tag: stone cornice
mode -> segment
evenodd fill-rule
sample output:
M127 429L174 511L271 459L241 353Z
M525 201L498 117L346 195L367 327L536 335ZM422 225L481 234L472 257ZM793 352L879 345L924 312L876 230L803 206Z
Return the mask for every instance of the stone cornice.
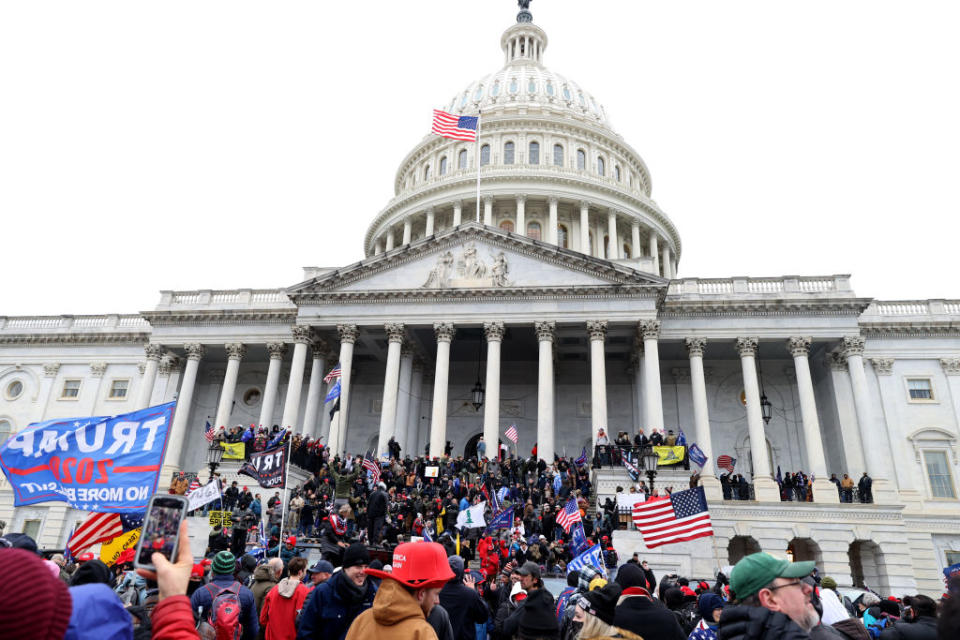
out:
M803 521L807 522L826 521L878 521L902 523L904 519L902 512L904 508L903 505L858 505L845 508L832 508L823 504L813 504L809 507L780 507L767 503L755 503L755 506L735 506L724 504L711 504L711 516L717 520L755 520L778 521Z
M869 299L854 298L840 299L811 298L786 299L782 298L764 299L747 299L731 298L688 300L676 300L666 299L660 313L660 318L671 319L726 316L739 317L791 316L803 315L824 316L858 316L869 303Z
M868 337L953 337L960 336L960 322L952 321L919 321L915 322L895 321L881 322L860 323L861 333Z
M150 334L142 332L130 333L87 333L72 332L68 333L45 333L23 334L0 334L0 345L63 345L61 346L100 344L135 344L141 347L143 343L150 339Z
M578 299L657 298L657 290L649 286L637 285L599 285L595 286L536 287L492 289L494 288L437 290L431 289L385 290L346 292L325 292L297 294L298 304L303 305L319 304L331 302L371 303L390 301L409 303L429 302L438 300L486 302L496 302L505 299L537 300Z
M265 309L257 310L194 310L172 311L157 311L143 312L143 316L155 327L186 324L208 326L279 324L293 324L297 315L297 308L272 310Z

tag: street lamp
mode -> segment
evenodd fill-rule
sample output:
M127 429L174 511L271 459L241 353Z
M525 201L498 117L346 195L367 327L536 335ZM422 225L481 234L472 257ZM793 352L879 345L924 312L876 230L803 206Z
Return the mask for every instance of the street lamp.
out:
M472 404L477 412L483 405L485 393L479 377L471 392L472 396Z
M211 442L207 450L206 460L210 470L210 481L212 481L215 472L217 468L221 463L224 451L219 441L215 441Z
M757 357L758 375L761 393L760 405L762 416L765 425L769 425L772 418L772 405L771 403L765 394L762 373L762 366L759 357L759 347L758 349Z
M649 491L652 496L654 487L654 479L657 473L657 467L659 459L659 455L654 451L652 446L647 446L642 452L640 456L640 462L642 470L646 472L649 483Z

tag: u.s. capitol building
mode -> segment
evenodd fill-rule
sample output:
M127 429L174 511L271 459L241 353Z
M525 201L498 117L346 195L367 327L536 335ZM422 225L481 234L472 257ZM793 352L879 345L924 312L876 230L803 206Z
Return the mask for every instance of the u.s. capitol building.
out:
M481 433L491 452L507 425L517 425L520 453L575 456L593 446L597 431L682 430L709 458L703 472L716 536L647 552L634 532L617 532L620 552L640 548L653 565L700 577L754 549L814 560L841 585L866 584L882 593L941 592L940 569L960 560L960 504L956 477L960 426L960 300L881 301L856 296L847 274L710 278L679 275L683 248L679 230L651 196L651 173L637 152L611 128L604 108L584 87L544 66L548 37L524 12L500 37L503 66L462 89L441 107L464 116L482 111L481 146L428 134L402 159L395 177L395 196L374 216L362 240L362 259L350 265L307 269L301 282L270 289L163 291L156 308L135 315L0 317L0 441L37 421L58 417L116 414L177 399L164 473L204 468L204 425L280 424L319 438L341 452L382 451L393 436L406 454L440 454L449 440L455 455L474 453ZM12 531L28 531L46 547L61 547L83 514L55 503L14 510L9 484L0 479L0 516ZM723 501L714 474L717 455L737 458L736 470L751 479L754 501ZM781 502L774 476L776 468L815 475L814 503ZM873 479L874 504L840 503L829 474L859 479L864 471ZM338 361L342 368L341 411L331 421L323 377ZM601 494L628 480L623 472L604 471L595 478ZM663 471L657 482L686 482L684 473ZM484 390L479 410L473 406L475 387Z

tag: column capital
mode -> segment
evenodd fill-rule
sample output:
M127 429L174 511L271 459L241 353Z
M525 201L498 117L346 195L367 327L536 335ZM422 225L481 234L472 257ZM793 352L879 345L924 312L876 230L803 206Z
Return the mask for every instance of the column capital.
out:
M945 374L949 376L956 375L960 375L960 358L941 358L940 362Z
M843 339L843 348L842 352L844 357L856 355L862 356L865 349L865 339L861 336L845 336Z
M384 326L388 339L388 343L398 343L402 345L404 343L405 333L405 325L402 323L386 323Z
M493 201L494 201L494 197L489 195L486 195L481 198L485 206L492 205Z
M658 320L643 320L638 323L638 332L642 339L643 340L654 339L654 340L658 339L661 328L661 322Z
M184 345L184 348L187 354L188 360L198 361L205 355L205 349L203 345L198 343L189 343Z
M164 352L164 349L162 345L148 343L144 345L144 349L146 356L147 360L152 360L159 361Z
M635 219L631 221L631 228L639 230L640 226L640 222L639 221Z
M445 322L434 323L434 328L437 342L451 342L455 335L456 329L453 323Z
M57 376L60 367L60 363L48 363L43 365L43 372L45 377L50 377L52 378Z
M401 358L414 358L416 355L416 351L412 345L407 341L403 341L401 348Z
M228 343L224 345L228 356L228 360L240 360L246 355L246 346L241 343Z
M606 320L588 320L586 324L590 341L604 341L607 333L608 323Z
M894 358L871 358L870 361L877 375L882 375L886 376L892 374L892 369L894 362Z
M90 364L90 369L92 377L101 377L104 375L108 365L104 362L95 362Z
M341 343L347 343L354 344L358 338L359 332L357 325L353 324L342 324L337 326L337 330L339 337Z
M171 354L167 354L161 358L158 369L158 374L161 376L167 376L169 375L180 366L180 362L179 358Z
M703 357L704 355L705 349L707 342L706 338L698 337L690 337L685 339L685 344L689 357Z
M538 342L553 342L555 337L556 323L553 321L537 321L534 325L535 330Z
M294 325L291 329L294 344L295 343L310 344L312 341L312 332L311 327L303 325Z
M590 202L586 200L580 200L579 203L580 208L583 210L583 209L587 209L588 210L590 206Z
M328 359L333 356L333 352L327 342L323 340L317 339L311 345L312 355L314 359Z
M455 209L459 209L462 208L462 200L457 199L450 202L451 206Z
M848 371L848 366L846 360L842 352L835 351L828 354L827 363L832 370L837 371Z
M268 342L266 345L271 360L281 360L286 352L287 348L286 344L282 342Z
M812 340L812 337L796 336L788 338L787 345L787 351L794 357L804 357L808 356Z
M548 197L548 204L553 207L557 206L559 201L559 198L555 196L552 196Z
M485 338L487 342L502 342L505 332L505 324L501 321L488 321L483 323L483 329Z
M425 208L423 212L426 214L433 214L434 212L434 208L433 206L429 206ZM410 220L409 218L406 220Z
M751 357L756 356L759 339L755 337L741 337L736 339L736 348L741 358L750 356Z

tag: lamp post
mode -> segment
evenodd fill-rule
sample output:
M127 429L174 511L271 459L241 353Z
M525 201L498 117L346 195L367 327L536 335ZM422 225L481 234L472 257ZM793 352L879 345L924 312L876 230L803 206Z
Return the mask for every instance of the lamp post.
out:
M224 451L219 441L216 440L211 442L207 450L206 460L210 470L210 481L212 481L215 471L221 463Z
M483 404L485 395L480 376L483 356L482 351L483 341L481 336L480 346L478 353L478 369L477 380L471 391L472 399L472 405L478 413Z
M641 467L646 473L649 483L648 489L652 497L654 490L654 482L657 472L657 466L659 459L658 454L654 451L652 446L646 446L643 450L640 456Z

